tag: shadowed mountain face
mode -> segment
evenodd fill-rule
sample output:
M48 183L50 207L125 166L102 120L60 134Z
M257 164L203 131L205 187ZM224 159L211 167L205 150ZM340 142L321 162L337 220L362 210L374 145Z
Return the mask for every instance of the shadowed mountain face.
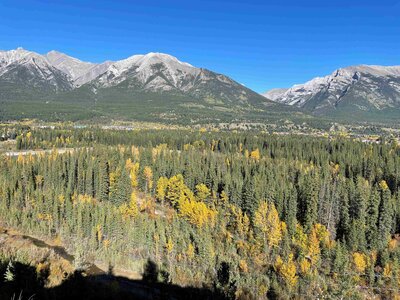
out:
M289 89L276 89L270 91L263 95L277 102L303 108L317 115L345 118L351 120L355 118L366 121L375 119L380 120L390 119L397 120L400 116L400 66L390 67L361 65L340 69L325 77L317 77L306 83L293 86Z
M22 111L25 117L35 117L43 119L64 118L72 112L79 111L79 118L90 118L94 116L118 119L145 119L149 121L157 119L172 121L185 118L187 122L195 122L199 120L233 120L237 118L249 120L256 118L265 119L270 114L289 117L297 109L288 109L284 106L271 101L224 75L193 66L167 54L157 53L149 53L145 55L135 55L120 61L97 64L84 62L54 50L44 56L19 48L15 50L0 52L0 101L3 105L3 112L0 108L1 119L14 118L18 115L17 111L22 107L29 107L28 111Z

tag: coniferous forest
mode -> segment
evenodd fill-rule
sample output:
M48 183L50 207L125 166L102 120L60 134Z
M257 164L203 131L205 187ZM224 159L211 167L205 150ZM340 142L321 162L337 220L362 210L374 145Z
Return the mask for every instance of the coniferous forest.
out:
M400 146L394 141L382 139L379 144L365 143L341 136L321 137L270 134L257 132L211 132L204 130L104 130L93 128L71 129L40 129L16 128L15 149L21 151L18 155L2 155L0 162L0 224L6 237L12 231L58 246L53 256L64 256L65 264L49 263L49 258L32 258L32 251L11 253L0 247L1 299L9 299L24 289L23 300L35 293L51 299L51 291L41 294L22 280L24 273L18 272L18 264L23 263L32 267L41 288L57 286L81 274L82 281L94 274L92 266L104 264L110 270L123 269L126 273L139 274L142 281L156 285L207 290L201 298L242 299L400 299ZM112 293L130 293L122 281L112 281Z

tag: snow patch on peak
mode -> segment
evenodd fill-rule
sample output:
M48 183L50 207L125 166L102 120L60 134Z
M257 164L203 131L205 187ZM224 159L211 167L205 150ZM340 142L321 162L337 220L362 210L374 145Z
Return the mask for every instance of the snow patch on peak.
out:
M115 85L129 78L133 78L143 84L145 88L154 88L154 85L158 85L160 90L170 90L171 88L184 89L188 88L187 81L191 82L200 73L200 69L196 68L189 64L178 60L177 58L168 54L153 52L142 55L135 55L114 63L110 65L106 73L100 79L100 83L105 86L110 86ZM158 77L162 76L162 80Z

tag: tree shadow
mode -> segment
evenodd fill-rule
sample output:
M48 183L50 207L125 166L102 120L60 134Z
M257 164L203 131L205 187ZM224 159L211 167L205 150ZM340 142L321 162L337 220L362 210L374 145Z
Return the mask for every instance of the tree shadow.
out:
M160 271L156 263L149 259L145 266L142 280L132 280L124 277L112 275L112 272L102 274L98 275L88 276L81 272L77 271L65 280L58 286L50 288L45 288L45 281L38 276L35 268L31 266L19 263L15 263L13 267L13 280L5 281L3 275L6 271L5 266L0 267L0 299L10 299L29 300L41 299L48 300L53 299L57 300L84 299L92 300L121 299L155 300L162 299L200 299L227 299L222 292L215 288L203 287L205 288L187 287L183 287L165 282L160 282L160 278L165 278L165 274Z

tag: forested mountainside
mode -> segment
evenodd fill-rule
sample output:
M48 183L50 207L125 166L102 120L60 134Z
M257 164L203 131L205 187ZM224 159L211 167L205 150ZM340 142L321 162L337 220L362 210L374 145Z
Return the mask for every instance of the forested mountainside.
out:
M18 156L5 156L0 161L0 219L3 227L16 229L27 234L55 240L76 257L76 268L80 270L97 261L140 273L148 261L152 261L159 271L153 281L169 285L208 289L216 295L230 299L282 299L305 298L357 299L361 298L394 299L400 295L399 279L400 265L399 229L400 223L400 148L396 142L382 139L380 144L371 144L340 137L330 139L301 136L281 136L252 132L243 133L183 131L126 131L83 129L24 129L17 132L16 148L21 149L54 149L50 152L22 153ZM49 264L37 267L39 262L32 259L27 262L35 267L44 285L50 285L58 273ZM24 277L10 267L9 256L3 251L0 257L2 274ZM13 258L27 261L27 254L17 250ZM121 286L112 291L126 292Z

